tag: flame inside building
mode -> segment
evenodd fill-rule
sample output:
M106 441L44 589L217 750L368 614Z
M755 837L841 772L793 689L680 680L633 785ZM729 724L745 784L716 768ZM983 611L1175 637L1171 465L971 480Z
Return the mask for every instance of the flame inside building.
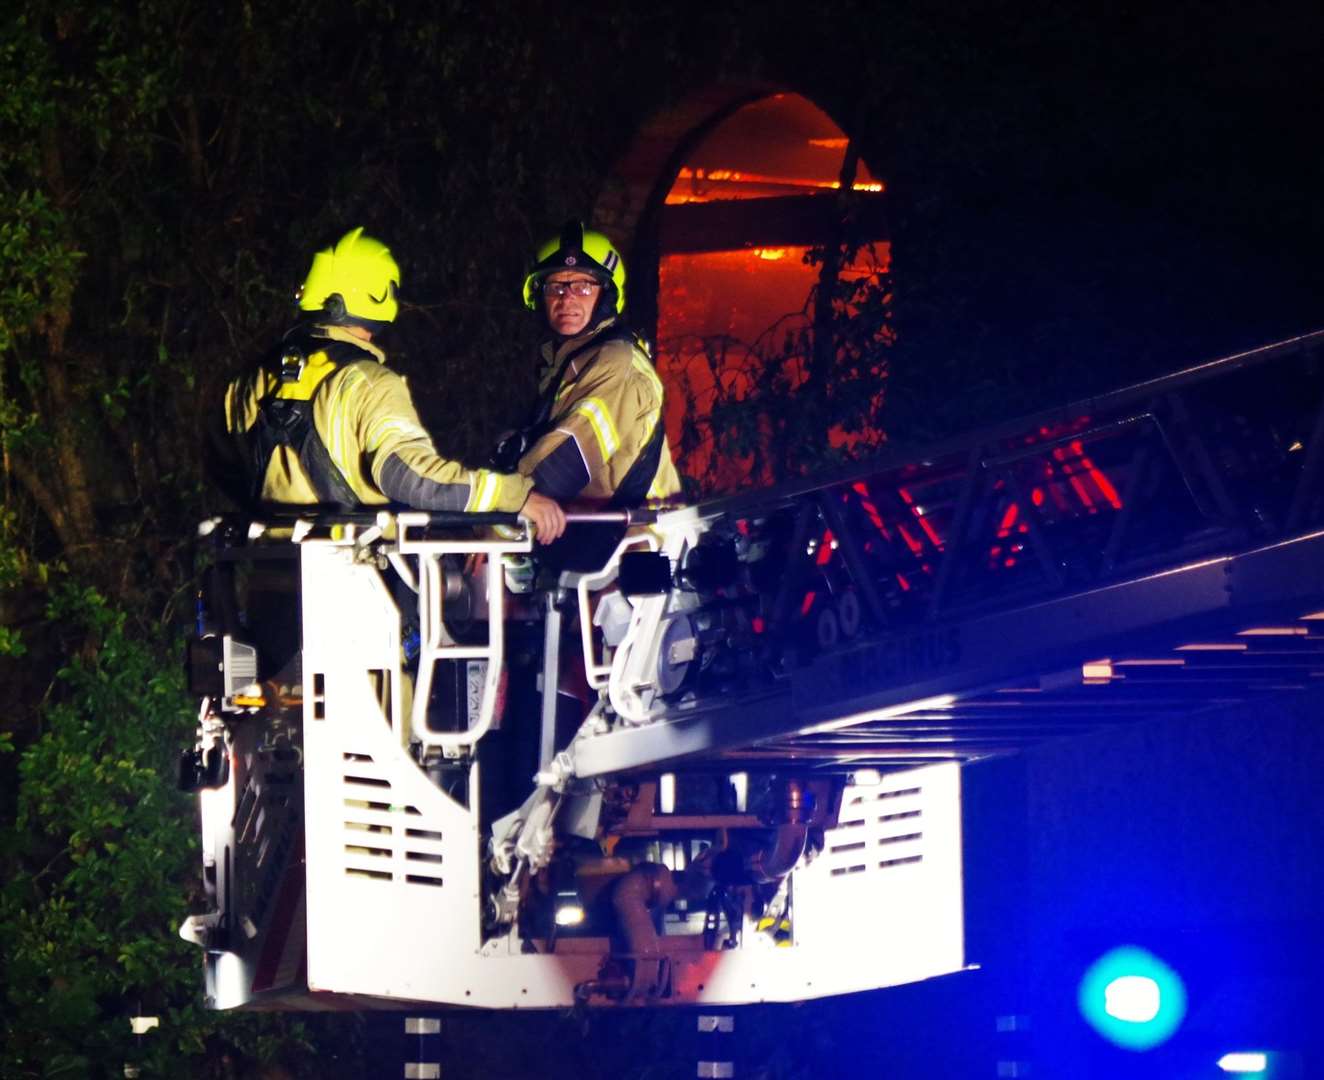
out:
M792 391L804 381L804 347L814 321L814 299L822 265L810 253L834 237L848 139L827 114L801 95L776 94L740 108L699 142L681 167L667 196L661 219L657 341L658 369L668 388L667 427L683 471L709 492L772 480L767 467L755 468L755 455L728 448L715 457L714 409L745 400L756 380L774 365L783 385ZM857 214L866 244L840 272L842 281L879 281L888 271L890 254L878 201L885 185L856 160L852 188L862 196ZM851 438L839 430L830 437L833 447L850 443Z

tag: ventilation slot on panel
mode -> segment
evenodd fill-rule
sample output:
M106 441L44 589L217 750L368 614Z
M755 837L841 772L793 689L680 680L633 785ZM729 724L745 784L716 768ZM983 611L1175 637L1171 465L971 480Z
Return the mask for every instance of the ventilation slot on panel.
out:
M348 820L344 822L345 828L354 831L361 831L370 834L389 836L393 834L394 830L391 826L387 825L367 823L356 821Z
M903 797L918 795L922 790L919 786L891 791L886 791L870 794L859 794L851 796L846 802L848 806L857 807L869 802L888 800Z
M442 834L431 830L407 829L405 850L406 872L405 879L406 883L434 887L439 887L443 885L442 870L444 856L439 849Z
M390 858L392 854L392 850L388 848L370 847L361 845L345 844L345 851L350 854L362 856Z
M360 868L346 867L346 876L363 878L390 882L392 879L392 874L388 871L379 871Z
M830 874L835 877L861 874L867 870L884 869L922 861L922 854L914 853L924 836L917 826L924 813L916 798L922 795L922 788L917 786L898 790L856 795L848 801L850 820L842 820L826 836L825 854L831 865ZM880 856L891 856L873 861L875 852Z
M371 755L346 750L342 756L345 763L345 771L342 775L343 782L352 789L358 787L370 788L385 792L391 788L391 782L376 765Z
M405 820L422 816L415 805L395 803L392 798L393 784L377 765L371 754L344 750L342 781L344 816L343 859L347 876L431 887L442 887L441 865L444 857L441 848L443 836L439 831L405 826Z
M887 848L892 845L915 845L922 840L923 834L921 830L901 833L888 833L879 837L877 842L880 847ZM879 860L878 867L884 869L921 862L923 857L921 853L904 855L897 854L890 858ZM922 810L912 810L879 816L879 823L886 830L889 824L902 821L914 821L922 816Z

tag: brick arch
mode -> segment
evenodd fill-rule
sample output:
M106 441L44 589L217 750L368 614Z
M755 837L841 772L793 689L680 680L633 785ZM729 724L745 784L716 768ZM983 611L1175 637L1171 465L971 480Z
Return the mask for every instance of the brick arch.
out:
M628 149L612 169L593 208L592 221L627 253L628 287L631 318L637 328L652 336L657 318L658 219L668 193L683 162L698 143L739 108L773 94L794 91L777 84L752 80L709 84L677 104L656 114L640 129Z
M708 135L743 107L778 94L795 94L823 110L837 127L848 136L855 135L817 100L790 86L761 80L718 81L695 91L680 102L657 113L644 124L606 178L592 210L592 221L626 253L630 277L629 296L632 322L650 337L656 329L660 222L665 202L685 161Z

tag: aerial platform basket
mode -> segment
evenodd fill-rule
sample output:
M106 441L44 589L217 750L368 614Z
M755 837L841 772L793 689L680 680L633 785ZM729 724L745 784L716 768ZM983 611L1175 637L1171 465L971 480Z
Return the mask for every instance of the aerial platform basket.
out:
M1324 675L1324 332L1252 351L917 452L884 456L820 478L661 513L646 522L588 522L623 534L603 569L543 575L533 592L507 592L532 551L529 540L476 537L467 518L387 513L212 526L211 621L193 649L201 731L184 774L203 799L204 869L213 908L183 929L206 949L209 1000L224 1007L358 1007L415 1001L500 1008L787 1001L906 983L963 969L960 765L1114 723L1187 714L1319 685Z

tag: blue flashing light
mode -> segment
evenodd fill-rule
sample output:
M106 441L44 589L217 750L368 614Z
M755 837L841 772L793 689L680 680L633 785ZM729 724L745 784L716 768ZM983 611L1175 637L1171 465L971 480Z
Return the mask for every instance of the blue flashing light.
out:
M1223 1055L1217 1063L1219 1068L1224 1072L1245 1075L1263 1075L1268 1066L1268 1055L1261 1052L1232 1052Z
M1135 1023L1148 1023L1158 1015L1161 1005L1161 989L1155 979L1142 975L1123 975L1114 979L1104 987L1105 1012L1114 1019Z
M1184 984L1176 972L1152 953L1135 946L1123 946L1110 951L1094 962L1086 972L1079 986L1078 1003L1081 1014L1102 1037L1123 1048L1138 1051L1150 1050L1168 1040L1182 1023L1186 1010L1186 994Z

